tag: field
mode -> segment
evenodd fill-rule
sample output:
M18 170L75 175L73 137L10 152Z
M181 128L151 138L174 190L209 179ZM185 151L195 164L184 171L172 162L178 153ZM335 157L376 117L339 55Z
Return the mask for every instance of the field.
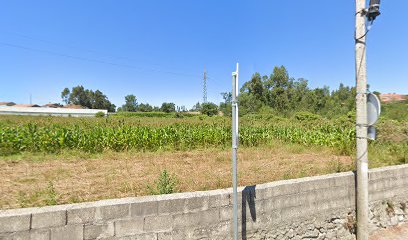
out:
M91 118L85 119L71 118L0 116L0 196L0 208L10 208L49 205L130 196L137 196L155 193L152 189L158 184L160 174L166 171L174 182L174 191L195 191L229 187L231 180L230 172L231 164L231 120L227 117L208 117L183 114L123 114L104 118ZM239 174L240 185L249 185L278 180L352 170L354 166L354 154L355 144L354 121L352 116L334 119L327 119L306 114L299 114L285 118L266 114L244 115L240 120ZM378 140L370 141L369 148L370 167L376 167L406 163L408 159L408 121L399 114L394 115L395 109L386 109L385 114L378 124Z

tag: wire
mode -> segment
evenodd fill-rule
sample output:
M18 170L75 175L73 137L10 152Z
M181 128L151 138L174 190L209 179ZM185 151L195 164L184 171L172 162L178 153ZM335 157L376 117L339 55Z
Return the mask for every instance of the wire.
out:
M122 64L96 59L88 58L62 53L46 50L33 48L15 44L4 42L0 42L0 44L9 47L21 49L28 51L44 53L47 54L57 56L73 59L91 62L103 64L110 65L118 67L122 67L127 68L136 69L140 71L147 71L156 72L174 75L183 76L194 77L201 78L201 76L192 74L183 73L168 71L164 71L156 69L147 69L132 65Z
M17 32L2 31L5 32L7 34L15 35L16 36L27 39L38 41L50 44L57 46L61 46L79 50L84 51L91 53L105 55L102 57L108 57L133 61L137 61L138 60L134 59L127 57L114 55L108 54L101 52L81 47L71 44L62 43L58 43L54 41L46 40L41 38L35 37L30 36L26 34L16 33Z
M374 20L373 19L370 23L370 25L368 26L366 31L365 34L360 37L355 39L356 41L361 39L365 37L371 29L371 28L373 24Z

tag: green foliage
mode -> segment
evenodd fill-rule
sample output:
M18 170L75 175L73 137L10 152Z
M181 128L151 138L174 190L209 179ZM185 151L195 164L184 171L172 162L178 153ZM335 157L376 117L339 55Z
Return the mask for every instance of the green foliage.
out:
M115 112L116 106L109 101L106 95L104 95L101 91L97 90L95 92L91 90L87 89L80 85L80 86L73 87L71 91L67 88L62 91L61 96L62 100L67 104L81 105L82 106L91 109L105 109L111 112Z
M100 118L105 117L105 113L100 111L101 112L97 112L95 115L95 117Z
M68 88L64 88L64 89L61 93L61 97L63 102L66 104L70 103L69 102L70 90Z
M167 170L163 170L155 183L155 187L153 187L149 185L147 187L151 195L152 194L153 195L170 194L175 192L176 184L177 186L178 181L175 175L170 175Z
M197 111L201 111L201 105L198 101L192 108L191 111L196 112Z
M175 109L175 104L173 103L168 103L164 102L161 107L160 110L163 112L168 113L177 111Z
M108 118L84 118L28 117L0 116L0 155L12 155L25 152L40 153L58 153L72 150L87 153L102 153L106 151L149 151L168 150L173 151L212 148L228 148L231 143L231 122L230 118L218 116L195 115L184 113L132 113L124 112ZM324 146L334 148L339 154L352 155L355 149L355 120L346 116L332 120L320 117L316 119L309 113L299 114L297 118L286 118L279 116L265 108L265 114L248 114L240 118L240 131L239 138L240 146L249 147L267 145L276 141L299 144L305 146ZM407 162L408 154L408 123L388 120L382 120L377 124L378 134L378 139L369 143L371 151L375 152L376 159L383 159L379 162L390 161L397 163ZM180 120L177 115L183 116Z
M125 96L125 104L121 106L121 111L132 112L136 112L138 107L137 99L135 95L131 94Z
M297 112L308 112L332 118L344 115L348 112L354 110L355 102L355 96L356 92L354 87L348 87L341 84L337 90L331 92L327 86L320 88L311 89L308 85L308 81L302 78L296 80L290 77L286 68L283 66L274 68L271 76L262 76L256 72L249 81L244 83L239 96L240 111L241 115L257 113L261 113L261 109L268 106L281 116L289 116ZM220 104L220 109L225 110L227 102Z
M96 119L86 119L73 124L60 123L62 124L40 124L31 122L20 125L6 125L0 128L0 154L4 155L10 153L29 151L30 152L58 152L64 149L73 149L88 152L101 152L105 150L124 151L130 150L145 151L156 151L160 149L181 150L224 146L229 146L231 142L231 123L215 119L213 123L203 118L201 124L185 122L155 126L144 126L140 124L125 124L124 118L114 121L108 119L104 122ZM258 146L274 140L310 145L353 148L355 135L353 125L348 123L338 125L328 121L322 120L296 122L286 121L280 121L278 117L272 120L268 117L259 119L243 118L240 130L240 145L245 146Z
M201 113L205 115L210 116L218 115L218 106L216 104L208 102L209 103L203 103L201 106Z
M139 118L143 117L160 118L179 118L190 117L194 117L194 115L189 113L185 113L181 112L177 113L153 112L119 112L114 115L112 115L116 118L120 118L124 117L129 118Z
M298 112L294 114L295 119L296 119L300 121L304 121L317 120L321 118L320 116L309 112Z
M398 102L386 103L382 105L382 112L381 114L382 118L387 119L392 119L401 122L408 122L408 101L404 101L402 102Z
M46 204L49 205L57 205L57 193L54 187L53 182L50 181L48 186L46 190L46 196L47 196L46 200Z
M147 103L146 104L142 103L140 105L139 103L137 110L141 112L152 112L153 110L153 106L152 106Z
M20 207L24 208L30 206L34 204L41 206L56 205L58 204L58 194L56 190L52 181L49 181L47 188L38 190L31 194L28 194L23 192L19 192L18 201L20 205Z

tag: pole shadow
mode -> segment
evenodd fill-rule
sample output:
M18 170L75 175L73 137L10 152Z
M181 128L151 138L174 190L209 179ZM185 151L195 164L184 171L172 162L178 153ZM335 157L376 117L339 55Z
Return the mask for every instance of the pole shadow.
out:
M247 238L247 225L246 227L247 219L247 205L248 203L250 215L253 222L256 222L256 209L255 205L256 191L256 185L252 185L254 186L247 186L243 189L242 194L242 207L241 211L242 215L241 222L241 230L242 240L246 240Z

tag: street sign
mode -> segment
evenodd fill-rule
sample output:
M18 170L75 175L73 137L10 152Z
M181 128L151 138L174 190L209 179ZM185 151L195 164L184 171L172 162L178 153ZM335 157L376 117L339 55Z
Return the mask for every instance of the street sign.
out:
M380 115L381 111L381 105L380 101L376 95L371 93L370 92L367 96L367 122L368 126L370 126L374 125L377 121Z

